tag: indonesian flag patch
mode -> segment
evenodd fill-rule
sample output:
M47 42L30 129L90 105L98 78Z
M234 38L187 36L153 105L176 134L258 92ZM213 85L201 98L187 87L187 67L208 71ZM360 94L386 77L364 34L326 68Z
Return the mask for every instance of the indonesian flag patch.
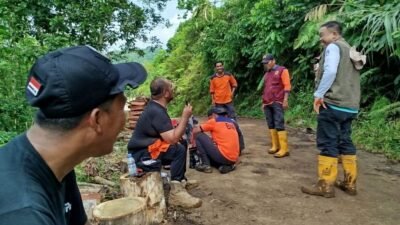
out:
M37 80L32 76L29 81L28 86L27 84L27 89L35 96L37 96L39 92L39 91L42 86L38 80Z

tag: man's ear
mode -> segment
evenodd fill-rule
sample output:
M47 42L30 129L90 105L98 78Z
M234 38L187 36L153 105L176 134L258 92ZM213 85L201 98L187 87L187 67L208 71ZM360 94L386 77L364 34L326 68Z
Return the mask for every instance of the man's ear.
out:
M89 125L94 131L98 133L102 133L102 127L101 122L100 124L102 114L100 109L98 108L96 108L91 111L88 119Z
M165 88L163 92L163 97L169 97L171 95L171 91L167 88Z

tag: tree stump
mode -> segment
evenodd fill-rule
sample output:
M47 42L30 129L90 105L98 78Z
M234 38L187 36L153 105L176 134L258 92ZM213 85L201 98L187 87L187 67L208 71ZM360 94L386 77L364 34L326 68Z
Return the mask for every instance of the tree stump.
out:
M116 199L102 203L96 206L93 211L93 223L99 225L135 225L133 224L149 225L147 217L145 198L131 197L126 197L124 198Z
M121 190L122 194L126 197L142 197L146 198L147 215L149 223L160 223L163 221L166 211L167 211L162 179L161 178L160 172L150 172L141 177L131 177L127 174L122 175L120 178L121 186Z

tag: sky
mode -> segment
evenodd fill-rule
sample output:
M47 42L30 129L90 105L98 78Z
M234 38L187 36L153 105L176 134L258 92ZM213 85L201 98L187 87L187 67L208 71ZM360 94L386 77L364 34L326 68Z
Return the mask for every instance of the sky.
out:
M177 6L177 0L172 0L168 1L166 6L164 10L161 14L164 18L170 21L171 26L167 28L165 25L158 25L154 30L149 33L149 36L156 36L162 43L162 47L165 48L168 41L175 33L177 28L178 28L180 22L184 21L185 20L180 17L183 15L183 11L176 8ZM149 44L141 42L138 42L137 45L139 48L143 48L149 45Z

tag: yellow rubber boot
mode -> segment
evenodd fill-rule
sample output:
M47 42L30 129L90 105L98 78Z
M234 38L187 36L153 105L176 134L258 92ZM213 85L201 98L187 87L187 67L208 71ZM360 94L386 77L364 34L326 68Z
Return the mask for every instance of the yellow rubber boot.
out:
M276 129L269 129L271 137L272 146L269 150L268 152L269 154L273 154L277 152L278 152L279 148L279 143L278 134Z
M357 172L357 168L356 155L342 155L342 164L344 172L344 180L342 181L336 181L335 185L350 195L356 195L357 193L356 188Z
M321 196L328 198L335 197L335 193L333 187L336 180L338 171L337 168L338 158L323 156L319 155L318 160L318 174L319 178L318 183L310 187L301 187L302 192L307 194Z
M288 146L287 141L287 132L285 131L278 131L277 134L278 134L279 144L280 148L278 152L274 154L274 157L279 158L286 157L284 156L289 156Z

